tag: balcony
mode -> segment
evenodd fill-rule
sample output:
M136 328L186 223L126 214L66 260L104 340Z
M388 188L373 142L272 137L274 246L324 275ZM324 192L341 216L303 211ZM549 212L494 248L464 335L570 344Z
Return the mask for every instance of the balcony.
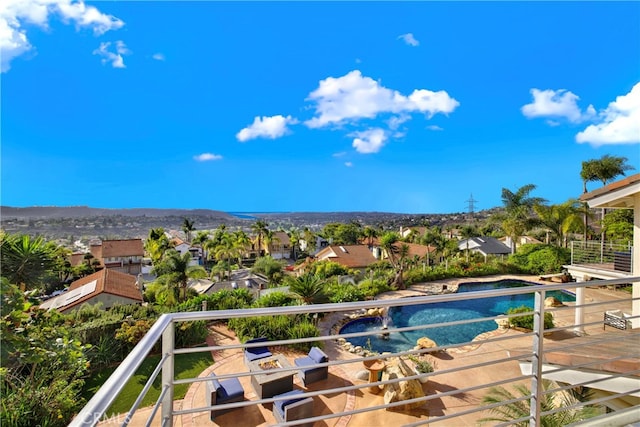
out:
M564 266L573 276L606 279L621 278L631 276L634 266L634 248L630 245L624 245L605 242L603 243L595 241L573 241L571 244L571 264L568 266Z
M481 400L490 387L501 386L511 390L513 385L522 384L534 393L515 399L529 401L530 413L517 420L536 427L547 415L540 406L540 399L549 391L560 393L575 387L587 387L595 391L587 402L600 408L601 414L583 425L601 425L603 418L617 426L640 421L640 344L638 329L621 330L603 325L604 313L611 310L631 311L631 294L615 289L615 285L640 280L631 278L566 284L552 284L487 291L426 295L425 287L416 286L411 290L398 292L390 298L354 303L314 305L259 309L189 312L163 315L72 422L71 426L104 425L160 426L225 425L297 425L310 422L317 426L424 425L476 425L478 420L490 415ZM413 349L381 355L357 355L341 345L342 338L379 335L380 331L339 335L337 325L366 310L411 305L466 301L472 305L481 298L526 294L535 295L533 331L498 329L480 335L468 342L425 349ZM223 320L240 317L322 313L318 325L322 336L314 338L268 342L269 350L290 360L299 356L290 346L295 343L320 341L330 361L316 365L328 367L328 378L306 386L295 376L294 388L313 400L313 414L305 419L277 424L271 412L275 402L283 399L276 396L259 398L251 384L254 374L245 365L242 355L243 349L264 344L242 344L224 327ZM156 377L161 378L162 392L155 406L148 408L139 408L142 396L133 404L130 413L116 417L108 413L109 406L158 341L162 343L162 357L143 390L144 395ZM365 362L382 361L389 364L394 358L428 354L437 361L436 371L426 374L412 374L404 378L366 377ZM245 391L244 401L217 405L215 409L230 410L211 421L209 412L215 407L206 405L205 392L209 374L214 371L221 380L238 377ZM173 339L177 323L197 320L211 321L211 341L207 347L175 348ZM174 356L178 354L211 351L215 363L196 378L174 380ZM380 388L423 377L429 380L421 386L425 395L408 400L387 402ZM545 307L544 301L548 292L566 289L584 288L586 304L579 305L570 302L558 307ZM391 334L419 330L429 337L429 329L452 325L461 326L488 320L498 323L511 316L497 315L482 318L400 328L391 327L385 331ZM183 400L174 401L174 386L189 383L189 390ZM451 288L455 281L429 282L429 291ZM555 322L554 329L544 329L543 319L546 312L551 312ZM270 372L297 374L298 366L283 366ZM552 390L542 388L543 379L553 380ZM582 313L583 323L575 324L577 310ZM577 327L586 332L586 336L578 336L573 332ZM496 281L490 278L465 280L467 282ZM413 404L417 409L407 409L406 404Z

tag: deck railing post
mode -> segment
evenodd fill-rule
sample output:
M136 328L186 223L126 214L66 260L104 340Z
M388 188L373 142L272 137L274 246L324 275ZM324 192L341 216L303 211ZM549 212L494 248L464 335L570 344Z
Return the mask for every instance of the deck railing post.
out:
M533 327L533 346L531 390L530 411L530 427L539 427L541 424L541 400L543 396L542 374L543 354L544 326L544 310L545 290L539 290L535 292Z
M162 337L162 351L163 355L168 355L162 367L162 388L168 388L161 402L162 408L161 414L162 418L161 425L171 427L173 424L173 409L174 387L173 383L174 375L175 321L171 321L167 327L163 332Z

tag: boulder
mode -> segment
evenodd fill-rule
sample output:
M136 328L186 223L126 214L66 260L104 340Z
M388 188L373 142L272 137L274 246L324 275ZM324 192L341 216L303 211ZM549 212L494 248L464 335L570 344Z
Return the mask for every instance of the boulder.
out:
M561 301L554 297L546 297L544 301L544 306L547 307L555 307L566 306Z
M422 337L417 340L417 346L421 349L425 349L437 347L437 346L436 342L427 337Z
M384 402L385 404L424 397L425 395L419 380L415 379L400 381L396 383L384 385ZM403 378L414 375L413 372L401 358L393 358L388 362L386 367L382 374L381 381L399 378ZM416 402L394 407L389 409L398 410L410 410L419 408L423 406L426 402Z

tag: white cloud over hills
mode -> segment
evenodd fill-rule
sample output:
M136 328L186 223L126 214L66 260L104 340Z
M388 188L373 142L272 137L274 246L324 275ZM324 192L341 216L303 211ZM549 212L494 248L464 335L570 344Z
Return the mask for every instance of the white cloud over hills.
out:
M306 100L311 102L313 117L303 122L309 129L328 128L335 130L343 130L348 126L347 136L353 137L352 146L360 153L377 153L392 138L402 137L406 133L396 131L399 126L412 118L411 113L422 113L427 119L438 113L447 114L452 112L459 106L459 102L451 97L444 91L435 92L425 89L416 89L408 96L383 86L378 82L369 77L363 76L359 70L354 70L341 77L329 77L320 81L318 87L309 94ZM298 120L289 116L278 115L270 117L256 117L253 123L236 134L236 138L242 142L259 137L275 139L289 132L288 125L297 124ZM377 126L363 125L362 120L380 119L381 123ZM386 124L386 129L380 126Z
M531 89L533 102L522 107L521 111L527 118L547 118L546 123L551 126L556 126L560 124L557 119L565 119L572 123L593 122L582 131L577 134L575 138L578 143L589 143L596 146L611 144L627 144L640 143L640 83L636 83L629 93L618 97L603 110L598 113L591 104L583 112L577 104L579 97L571 92L563 89L559 90L548 90Z
M29 41L25 24L35 25L43 29L47 29L49 21L53 16L61 18L63 22L68 23L73 22L78 29L91 29L97 37L109 31L121 28L125 23L113 16L102 13L95 6L87 6L83 1L61 0L2 0L0 4L0 71L4 73L9 71L12 60L34 49Z

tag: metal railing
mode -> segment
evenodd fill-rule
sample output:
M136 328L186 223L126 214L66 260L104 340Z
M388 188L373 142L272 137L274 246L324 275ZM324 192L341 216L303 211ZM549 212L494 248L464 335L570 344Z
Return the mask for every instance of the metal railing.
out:
M607 242L591 241L571 241L571 265L581 265L608 270L631 273L633 270L633 253L634 247L630 244L619 244Z
M326 384L326 388L304 389L301 397L321 398L326 395L364 393L371 387L388 385L435 375L441 378L464 375L466 385L408 400L379 404L368 407L353 407L331 413L276 425L291 425L337 419L346 416L356 416L364 412L377 411L412 403L432 404L436 399L487 392L492 387L525 383L529 385L530 395L492 405L476 404L466 408L447 408L438 416L426 417L405 425L414 426L439 423L449 425L460 417L471 417L476 420L488 415L488 410L496 406L524 400L529 402L530 412L523 420L533 426L539 426L542 418L552 414L543 411L542 400L546 394L562 392L576 386L598 388L598 383L606 380L631 381L631 388L579 404L607 405L607 401L622 398L640 400L639 369L628 368L630 359L640 359L637 330L603 332L595 342L602 344L619 342L621 336L633 339L625 354L598 361L583 362L572 366L550 365L545 362L547 352L545 334L570 332L577 327L602 331L602 313L615 305L631 306L632 297L592 302L580 306L580 312L595 312L591 319L580 324L565 322L550 329L544 329L545 314L550 311L555 319L571 317L578 311L578 306L570 303L562 307L545 308L545 298L548 292L567 289L594 288L640 281L640 277L633 278L526 287L347 303L265 308L174 313L162 315L138 344L69 425L74 426L93 426L106 418L110 406L159 340L162 344L161 359L128 414L123 418L122 425L129 425L154 380L160 375L162 387L160 395L152 409L145 425L172 426L176 417L227 409L241 410L249 406L270 404L285 398L274 396L218 405L174 409L174 387L179 384L197 384L211 379L203 377L176 380L174 376L175 356L181 354L215 351L239 351L244 348L263 346L265 343L220 345L192 348L174 348L176 323L202 320L219 321L245 317L323 313L324 318L346 318L348 313L362 313L369 309L463 301L473 304L478 299L526 294L535 294L533 311L524 314L533 316L533 331L478 337L473 341L427 349L411 349L383 355L364 353L362 357L336 357L314 366L354 371L354 366L361 368L364 361L418 356L440 351L455 353L468 347L499 345L504 348L520 348L523 338L527 343L519 353L495 352L476 362L439 369L435 372L370 382L350 379L342 387ZM543 379L551 373L595 370L598 366L614 364L620 360L627 370L606 373L605 378L587 379L575 384L557 383L554 389L543 388ZM267 342L273 350L294 344L321 342L326 348L331 346L339 354L348 351L338 346L339 338L381 334L377 331L339 335L334 326L318 337ZM454 325L460 326L487 320L501 321L516 316L512 314L426 325L386 329L390 333L425 329L428 337L430 328ZM509 363L517 364L523 361L530 364L530 371L514 376L500 377L500 364ZM563 338L547 351L571 353L582 346L594 345ZM230 378L245 379L257 373L243 368L236 372L215 371L219 380ZM494 368L497 376L487 383L473 374L473 369L490 370ZM300 368L294 366L275 369L269 372L298 372Z

